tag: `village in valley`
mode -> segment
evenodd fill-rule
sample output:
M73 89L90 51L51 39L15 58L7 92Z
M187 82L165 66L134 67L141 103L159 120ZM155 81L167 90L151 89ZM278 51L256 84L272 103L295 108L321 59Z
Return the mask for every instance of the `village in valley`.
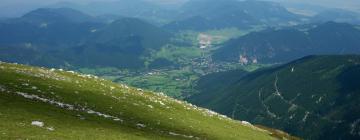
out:
M221 43L219 43L223 36L212 35L204 33L199 33L194 37L196 37L193 48L198 53L197 57L190 58L180 62L176 65L172 65L167 67L156 68L152 68L141 70L130 70L114 68L90 69L79 69L80 72L94 74L118 83L126 84L137 87L141 87L148 90L167 93L170 96L177 98L184 98L188 96L192 93L194 93L194 88L199 77L213 73L226 71L238 69L242 69L246 71L252 71L267 65L258 64L257 59L249 57L240 53L238 62L218 62L213 60L211 51L212 51L221 47Z

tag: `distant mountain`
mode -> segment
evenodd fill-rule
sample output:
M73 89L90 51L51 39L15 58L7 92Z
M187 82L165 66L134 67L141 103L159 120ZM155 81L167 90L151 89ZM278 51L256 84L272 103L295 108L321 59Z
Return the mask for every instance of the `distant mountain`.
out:
M142 45L146 48L158 48L162 47L162 45L168 42L171 35L171 34L158 27L155 26L138 19L134 18L122 18L120 19L115 21L110 24L104 28L101 29L97 31L95 37L96 43L116 42L116 40L121 40L124 38L136 36L142 39Z
M195 16L190 18L189 18L185 20L173 22L173 23L164 26L164 27L171 30L181 29L186 30L197 30L201 31L214 28L217 28L216 25L212 24L212 22L210 20L200 16Z
M339 9L331 9L323 11L316 15L311 19L314 22L325 22L332 21L345 23L356 24L360 24L360 13L358 13L350 11Z
M62 2L49 7L56 8L67 7L75 9L90 14L94 16L105 15L115 15L127 17L139 18L156 25L168 23L176 13L175 10L168 9L149 1L145 0L120 0L118 1L102 1L90 2L86 4L78 4L67 2L66 3Z
M99 66L105 66L131 68L142 68L145 62L141 58L149 53L150 49L155 50L160 48L167 43L172 35L162 29L138 19L132 18L123 18L107 23L98 20L99 18L93 17L72 9L64 8L58 9L39 9L31 12L20 18L4 20L0 23L0 59L12 62L20 62L26 64L30 64L44 66L82 66L86 67ZM12 54L11 58L8 54ZM13 50L17 50L15 53Z
M0 17L10 18L19 17L35 9L42 7L44 5L41 5L29 2L14 2L13 0L12 4L7 4L3 2L1 3L0 8Z
M360 30L354 26L349 24L343 23L328 22L323 24L317 25L302 26L298 28L297 27L293 27L282 29L271 29L263 31L251 33L247 35L224 43L223 47L215 51L213 56L216 61L229 61L238 62L241 56L250 62L254 60L261 63L278 63L289 62L289 61L313 54L349 54L360 53Z
M0 22L0 36L2 36L0 39L0 44L42 44L46 44L56 46L62 45L67 46L80 43L88 36L92 33L89 31L93 28L104 26L102 23L98 22L92 17L75 10L66 8L61 8L57 9L38 9L28 13L23 16L19 18L10 19L4 20Z
M106 23L108 23L108 24L113 22L122 18L126 18L123 16L121 16L113 14L105 14L103 15L95 16L95 18L99 21Z
M171 30L183 30L196 29L200 26L196 23L200 20L207 23L204 25L209 29L213 29L229 27L247 28L258 25L287 25L300 23L300 16L292 13L288 11L283 7L276 3L271 2L259 1L248 1L226 0L221 1L215 0L192 0L182 6L179 18L180 19L164 26ZM200 27L198 30L203 30Z
M1 132L0 139L26 139L30 138L37 139L114 139L132 140L153 139L165 140L198 139L225 139L240 140L245 139L270 140L290 139L292 137L282 132L272 129L266 130L244 122L236 121L206 109L200 108L187 103L170 98L160 93L155 93L113 83L112 82L89 75L85 75L73 72L66 72L62 70L39 68L0 62L0 107L1 113L0 122Z
M180 8L183 4L187 2L189 0L146 0L144 1L150 2L152 3L160 6L167 9L175 9Z
M279 3L290 11L294 13L295 13L306 16L313 16L323 11L330 9L330 8L323 5L320 5L312 3L305 3L293 1L279 0L271 0Z
M191 102L200 106L212 109L226 115L231 116L236 119L249 121L256 124L260 124L277 128L306 139L341 139L354 140L360 138L360 110L359 106L360 100L360 62L360 56L356 55L346 55L342 56L310 56L289 63L284 65L260 70L247 74L242 71L233 71L209 75L200 79L197 88L201 92L188 99Z
M70 53L72 57L64 58L64 60L68 60L70 62L74 62L78 66L93 66L91 67L100 66L107 66L127 68L144 68L144 61L141 57L148 55L151 50L158 50L170 41L171 34L167 32L162 29L138 19L132 18L123 18L118 20L111 23L103 28L95 29L93 35L89 38L85 44L74 47L68 49L63 52L65 56L69 56Z
M74 22L78 23L87 22L93 22L95 21L94 18L79 11L73 9L67 8L58 8L54 9L48 8L41 8L30 12L21 17L23 18L22 19L32 22L40 22L38 23L45 22L49 23L54 22Z

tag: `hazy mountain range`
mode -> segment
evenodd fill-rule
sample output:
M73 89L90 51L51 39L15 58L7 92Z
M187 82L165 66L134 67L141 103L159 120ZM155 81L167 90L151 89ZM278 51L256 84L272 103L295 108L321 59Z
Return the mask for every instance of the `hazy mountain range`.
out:
M309 25L280 29L272 29L251 33L245 36L225 42L223 47L215 51L213 56L215 60L224 61L239 61L242 56L250 62L254 60L261 63L282 63L309 55L318 54L350 54L354 53L356 54L360 53L359 43L360 45L360 32L359 27L345 23L328 22L320 25Z
M87 15L75 10L66 8L58 9L39 9L31 12L20 18L7 20L0 23L0 34L5 37L1 39L1 59L12 62L16 61L28 64L32 64L46 66L54 66L75 65L91 66L101 65L129 67L142 67L145 60L140 60L140 56L147 54L146 50L151 49L158 49L167 42L171 34L162 29L140 20L132 18L121 18L109 24L101 21L94 17ZM17 53L11 53L16 49ZM117 59L114 65L114 59Z

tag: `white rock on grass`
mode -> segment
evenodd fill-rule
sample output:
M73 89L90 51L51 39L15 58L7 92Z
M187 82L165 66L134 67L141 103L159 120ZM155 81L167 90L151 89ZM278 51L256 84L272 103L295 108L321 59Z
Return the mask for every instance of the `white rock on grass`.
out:
M110 86L110 90L114 90L115 88L116 87Z
M32 121L31 125L40 127L44 127L44 123L40 121Z
M246 121L241 121L242 124L247 125L252 125L252 124Z
M6 91L4 87L1 85L0 86L0 90L1 92L5 92Z
M139 123L137 124L136 125L136 126L141 128L145 128L147 126L144 124Z
M84 108L86 107L79 109L75 108L74 105L62 103L57 101L49 100L51 99L42 98L36 95L31 95L26 93L20 92L16 92L17 94L22 96L28 99L33 99L41 101L46 103L50 103L50 104L58 106L65 109L71 110L84 111L88 113L89 114L94 114L101 117L113 119L120 119L120 118L113 116L109 115L89 109ZM34 122L35 124L39 122Z
M46 129L50 131L54 131L55 129L52 127L47 127Z
M25 86L29 86L29 84L28 83L24 83L21 85Z
M123 120L118 118L112 120L117 121L123 122Z
M161 101L158 102L163 106L166 105Z
M188 135L179 134L174 132L169 132L169 135L176 136L181 136L186 138L190 138L190 139L194 138L194 136ZM195 139L200 139L196 137L195 137Z
M181 135L173 132L169 132L169 134L174 136L178 136Z
M69 73L75 74L75 72L73 71L66 71Z

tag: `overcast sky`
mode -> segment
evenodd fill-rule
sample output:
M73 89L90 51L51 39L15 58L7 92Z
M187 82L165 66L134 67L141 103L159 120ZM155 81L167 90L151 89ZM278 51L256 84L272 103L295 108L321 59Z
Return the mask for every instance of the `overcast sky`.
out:
M356 7L356 6L360 8L360 0L273 0L271 1L276 1L295 2L311 4L326 6L337 7ZM37 4L43 5L55 3L61 1L65 1L63 0L0 0L0 8L1 6L1 5L5 5L24 4L34 4L39 5ZM69 0L67 1L75 2L79 2L84 3L94 1L117 1L115 0ZM148 0L151 1L170 2L186 1L188 0Z
M17 16L27 11L32 10L32 8L36 8L50 5L58 2L65 1L80 3L87 3L97 1L120 1L118 0L0 0L0 17L3 16ZM268 1L287 2L303 3L307 4L325 6L325 7L340 8L356 11L360 12L360 0L270 0ZM182 3L185 1L189 1L187 0L146 0L149 1L155 1L161 3L176 3L178 2Z
M314 5L318 5L327 7L338 8L342 8L346 9L350 8L351 10L355 10L360 11L360 0L271 0L271 1L288 2L302 3Z
M42 5L51 4L62 1L65 1L63 0L0 0L0 5L9 5L22 4L20 5L25 4L32 4L30 5L38 4ZM85 2L100 1L98 0L72 0L70 1L79 2ZM104 1L110 1L108 0L101 0Z

